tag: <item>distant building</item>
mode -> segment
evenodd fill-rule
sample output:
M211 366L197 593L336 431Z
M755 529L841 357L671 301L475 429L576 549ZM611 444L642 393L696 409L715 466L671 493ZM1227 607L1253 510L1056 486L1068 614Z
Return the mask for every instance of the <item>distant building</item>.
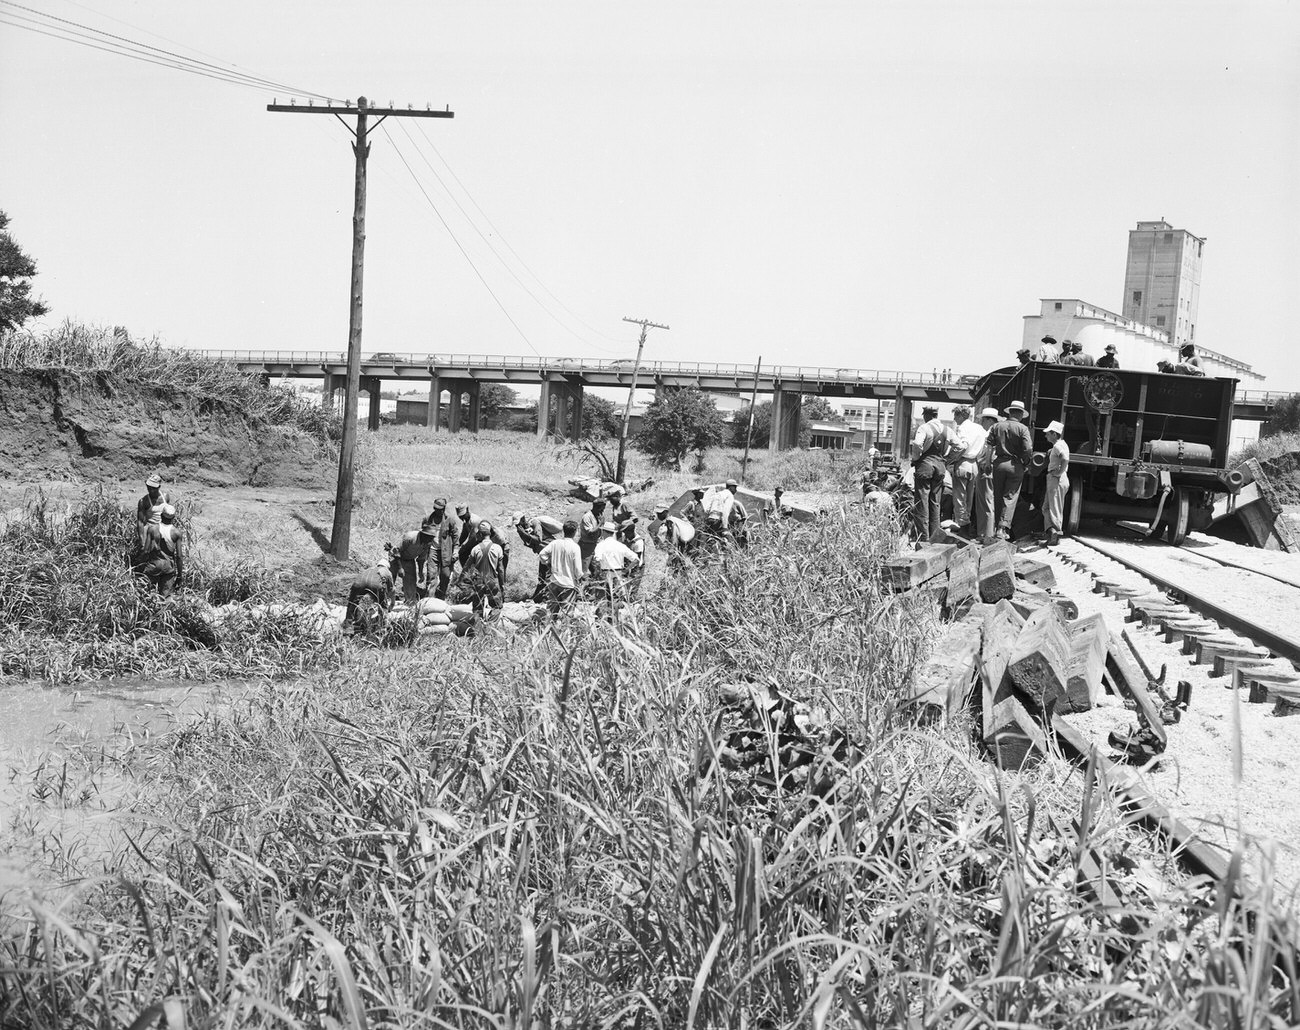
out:
M1155 371L1158 360L1177 361L1179 346L1167 329L1141 323L1080 299L1041 299L1039 314L1025 316L1021 346L1032 351L1037 350L1044 335L1052 335L1059 343L1069 339L1081 344L1084 351L1095 358L1102 356L1107 345L1114 343L1121 368ZM1263 382L1264 376L1254 371L1249 364L1216 351L1197 345L1196 350L1206 375L1236 378L1248 384Z
M830 450L844 450L858 431L850 426L833 422L812 421L808 424L810 433L808 447Z
M1123 318L1169 332L1175 348L1196 340L1196 325L1201 277L1203 247L1206 241L1161 220L1140 222L1129 234L1122 311Z

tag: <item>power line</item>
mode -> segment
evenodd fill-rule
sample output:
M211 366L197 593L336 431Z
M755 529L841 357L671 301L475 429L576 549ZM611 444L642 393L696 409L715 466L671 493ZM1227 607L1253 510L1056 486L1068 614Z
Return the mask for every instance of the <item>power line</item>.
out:
M87 25L43 12L11 0L0 0L0 5L13 9L0 12L6 18L19 20L3 22L14 27L101 51L230 83L265 90L279 90L325 100L333 99L323 94L300 89L288 84L239 70L234 64L226 66L196 59Z
M460 252L503 314L526 344L540 358L540 353L509 312L491 287L434 203L418 177L386 127L383 127L383 131L421 193Z
M529 287L510 266L459 201L421 150L418 143L403 124L398 124L425 165L491 253L525 293L558 325L577 340L583 343L603 350L562 321Z
M597 329L587 323L569 308L551 291L513 247L503 233L499 230L456 174L453 168L427 135L421 126L417 126L429 147L443 164L447 171L488 225L519 263L546 293L567 313L577 322L591 332L609 341L622 343L620 339Z

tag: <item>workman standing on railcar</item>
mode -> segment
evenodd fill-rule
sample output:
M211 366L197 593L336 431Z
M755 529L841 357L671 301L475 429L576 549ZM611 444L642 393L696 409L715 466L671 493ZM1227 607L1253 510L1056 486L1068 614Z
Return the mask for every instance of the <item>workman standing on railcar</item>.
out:
M992 446L992 483L994 494L994 512L995 536L1000 539L1009 540L1011 525L1019 498L1025 473L1031 461L1033 451L1031 434L1021 420L1029 413L1021 401L1013 400L1007 407L1005 420L998 423L990 430L988 436Z
M925 405L922 409L923 423L918 429L911 443L910 453L913 475L914 506L913 510L914 534L919 541L927 540L940 528L940 511L947 459L951 451L959 445L949 430L938 418L938 407Z
M1065 498L1070 486L1068 471L1070 451L1063 438L1063 424L1059 421L1053 421L1043 430L1049 443L1046 486L1043 510L1045 542L1050 546L1059 543Z
M1032 360L1047 363L1060 363L1061 354L1056 339L1050 335L1046 335L1040 339L1040 348L1034 353Z
M1113 344L1108 344L1105 348L1103 356L1097 360L1096 365L1103 368L1117 369L1120 367L1117 358L1117 347Z
M1073 344L1074 364L1087 367L1094 367L1096 363L1095 359L1089 354L1083 351L1082 344L1076 341Z

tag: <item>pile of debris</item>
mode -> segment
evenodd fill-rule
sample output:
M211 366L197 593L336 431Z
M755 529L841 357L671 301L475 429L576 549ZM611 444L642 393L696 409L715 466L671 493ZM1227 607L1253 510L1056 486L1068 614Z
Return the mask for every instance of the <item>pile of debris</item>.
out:
M949 542L924 544L885 563L881 572L891 589L931 591L939 598L951 623L930 657L913 678L910 697L922 721L952 718L969 707L978 712L974 731L993 761L1003 769L1018 769L1038 761L1048 753L1048 735L1056 731L1061 716L1094 708L1104 691L1121 695L1137 714L1138 725L1110 741L1127 761L1145 764L1165 749L1164 723L1180 715L1188 700L1181 689L1179 699L1166 699L1164 715L1150 694L1161 685L1142 676L1120 635L1110 631L1100 613L1080 618L1076 603L1058 592L1051 566L1020 554L1005 540L982 546L949 536Z

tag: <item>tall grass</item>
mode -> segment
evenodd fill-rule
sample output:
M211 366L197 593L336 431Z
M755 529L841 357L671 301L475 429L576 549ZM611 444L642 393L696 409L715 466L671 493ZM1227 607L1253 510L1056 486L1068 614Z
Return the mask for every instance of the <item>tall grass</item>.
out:
M1059 760L1021 778L1000 776L971 751L964 729L917 730L896 701L935 624L931 602L881 595L877 572L894 527L858 514L813 526L786 526L713 564L683 569L622 628L574 619L527 636L487 637L449 649L377 652L374 663L288 685L229 715L210 715L124 758L141 796L117 856L66 891L11 890L0 960L0 1021L34 1028L165 1023L173 1026L594 1027L1285 1026L1300 1016L1294 981L1274 972L1296 926L1291 911L1256 918L1225 889L1179 878L1168 859L1095 789L1080 793ZM725 722L720 684L748 677L772 683L825 713L853 742L847 752L824 749L801 787L716 762ZM1102 906L1079 875L1093 851L1109 869L1121 906Z
M128 561L135 539L134 513L102 489L76 505L57 509L45 493L32 494L20 515L0 528L0 671L58 682L123 675L203 677L238 675L288 675L339 662L339 644L321 639L307 621L249 611L240 619L214 620L213 607L237 601L268 602L273 596L273 582L266 570L240 559L220 566L207 563L194 533L187 534L182 591L165 600L132 572ZM187 524L187 507L182 501L178 524Z
M238 371L232 364L216 361L186 349L164 347L158 340L134 341L126 334L65 321L61 326L39 335L25 331L0 333L0 371L54 373L98 376L116 385L131 384L188 395L201 410L217 406L241 412L251 424L293 426L320 441L340 439L342 429L337 415L298 398L291 389L266 387L259 376Z

